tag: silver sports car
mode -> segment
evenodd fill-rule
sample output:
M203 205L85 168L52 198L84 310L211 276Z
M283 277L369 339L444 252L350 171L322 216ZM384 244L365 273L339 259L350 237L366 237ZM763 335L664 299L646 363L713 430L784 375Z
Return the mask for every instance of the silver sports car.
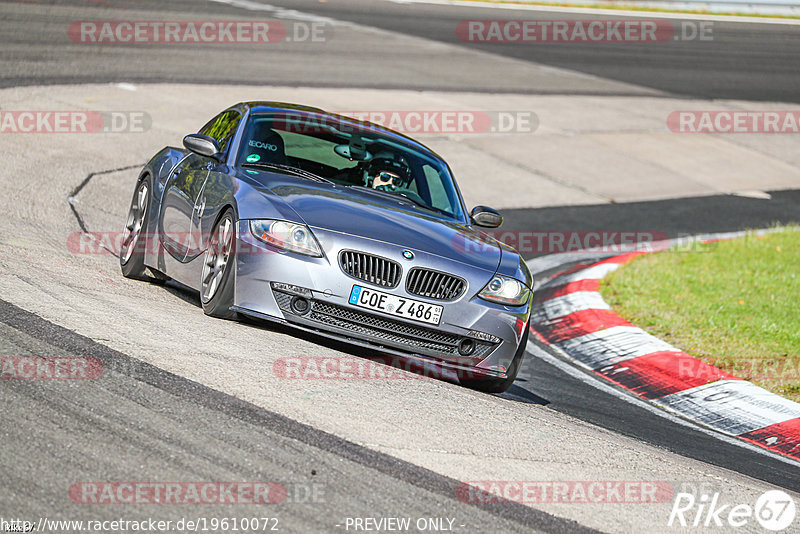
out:
M145 165L137 181L126 224L120 259L123 276L145 280L173 280L199 291L204 313L215 317L232 319L242 316L279 323L398 357L427 369L434 367L445 371L441 375L486 392L502 392L512 385L521 364L528 335L532 276L517 252L474 228L499 226L503 220L496 211L480 205L468 213L448 164L421 143L386 128L309 107L273 102L250 102L234 105L182 140L186 149L164 148Z

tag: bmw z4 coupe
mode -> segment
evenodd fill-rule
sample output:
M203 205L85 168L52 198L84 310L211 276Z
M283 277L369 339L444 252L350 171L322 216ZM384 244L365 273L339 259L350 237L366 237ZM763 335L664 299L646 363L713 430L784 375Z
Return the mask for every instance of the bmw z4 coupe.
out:
M144 166L138 178L127 219L120 259L123 276L143 280L174 280L199 292L205 314L230 320L241 316L273 322L417 362L423 368L434 366L445 371L444 376L475 389L496 393L509 389L519 370L528 338L532 277L520 254L478 229L499 227L503 218L493 209L480 205L468 212L449 166L429 148L406 136L380 126L309 107L275 102L246 102L230 107L183 141L184 149L165 147Z

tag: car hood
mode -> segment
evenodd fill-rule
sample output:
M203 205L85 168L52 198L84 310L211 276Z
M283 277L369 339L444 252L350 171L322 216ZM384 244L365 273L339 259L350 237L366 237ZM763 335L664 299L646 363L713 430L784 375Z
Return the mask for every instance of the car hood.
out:
M277 208L280 213L287 214L288 208L310 227L357 236L400 246L411 250L435 255L483 269L495 273L501 260L501 249L491 237L464 225L425 214L422 209L417 210L412 203L399 197L395 199L388 196L358 188L313 182L269 173L268 185L257 188L273 205L271 211ZM242 210L240 204L240 218L255 218L251 210Z

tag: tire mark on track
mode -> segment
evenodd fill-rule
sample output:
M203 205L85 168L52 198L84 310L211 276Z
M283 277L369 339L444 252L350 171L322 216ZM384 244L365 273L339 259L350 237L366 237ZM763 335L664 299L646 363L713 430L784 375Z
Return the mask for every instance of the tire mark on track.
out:
M118 373L199 405L318 449L338 456L420 489L478 508L490 514L537 531L560 533L593 533L598 531L513 501L486 503L459 501L456 491L461 482L383 453L362 446L214 389L164 370L115 350L0 299L0 322L56 347L80 356L91 356L100 359L105 370Z

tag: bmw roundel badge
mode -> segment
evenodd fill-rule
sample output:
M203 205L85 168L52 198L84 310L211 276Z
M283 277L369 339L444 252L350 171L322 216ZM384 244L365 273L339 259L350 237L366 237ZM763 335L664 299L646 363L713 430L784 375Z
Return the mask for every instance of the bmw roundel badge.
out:
M414 255L412 251L408 250L403 250L402 254L404 258L408 260L412 260L414 257Z

